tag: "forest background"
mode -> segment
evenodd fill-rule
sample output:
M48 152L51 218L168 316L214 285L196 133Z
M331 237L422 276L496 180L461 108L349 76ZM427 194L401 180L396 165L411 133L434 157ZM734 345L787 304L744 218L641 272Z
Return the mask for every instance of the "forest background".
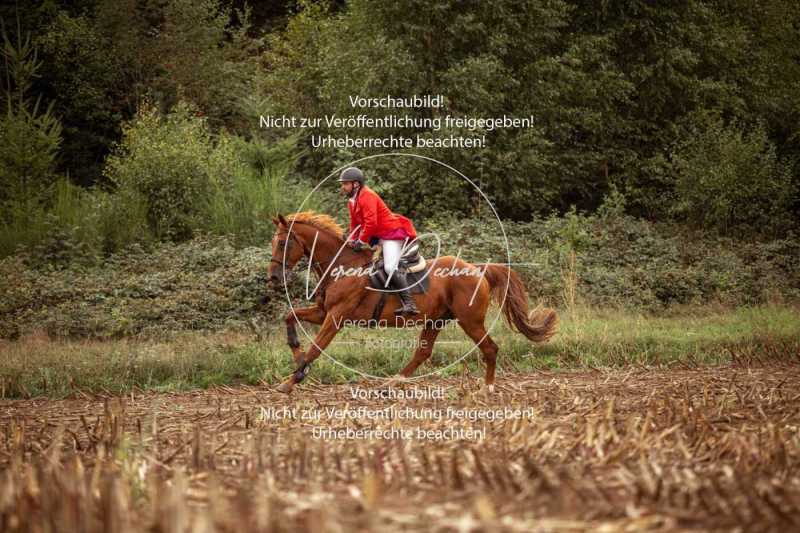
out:
M755 305L796 301L800 288L798 225L800 210L800 7L788 0L643 1L501 0L494 2L225 2L218 0L99 0L72 2L20 0L2 5L4 51L0 124L0 254L4 280L0 335L14 338L39 329L56 336L119 336L165 329L220 329L284 311L285 298L265 285L273 215L293 212L317 183L335 168L378 150L310 149L312 135L486 136L485 148L416 150L472 177L502 216L516 261L535 265L520 270L533 298L565 308L580 304L658 312L681 305ZM372 187L423 230L434 229L477 260L502 258L504 242L481 195L456 174L409 158L380 158L363 163ZM445 95L445 109L417 108L403 112L412 116L534 117L533 128L428 131L259 128L260 115L312 117L355 114L348 96ZM332 185L319 190L304 207L326 212L347 223L346 207ZM362 110L374 118L388 114L386 109Z

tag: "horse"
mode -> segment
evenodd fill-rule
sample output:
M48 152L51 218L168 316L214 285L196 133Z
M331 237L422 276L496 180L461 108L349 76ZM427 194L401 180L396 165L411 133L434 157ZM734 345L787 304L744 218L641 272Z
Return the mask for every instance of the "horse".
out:
M310 365L330 343L344 325L370 323L381 295L380 291L369 290L368 270L373 252L369 249L357 251L347 246L343 229L331 216L313 211L305 211L286 216L280 214L272 220L277 228L271 242L272 254L269 269L269 281L275 285L291 276L293 267L305 256L319 281L313 306L290 310L285 319L288 341L297 369L276 388L287 395L307 374ZM533 342L540 343L549 340L556 332L558 321L556 310L543 308L529 312L526 289L516 273L510 266L491 263L471 264L455 256L442 256L427 262L429 282L426 293L412 295L420 314L399 320L393 313L399 298L389 292L378 322L391 327L422 326L418 344L410 361L395 379L408 379L421 364L431 356L436 339L446 321L455 319L467 335L477 344L486 367L485 386L489 393L494 392L495 370L498 347L483 325L491 299L499 305L509 326ZM296 326L299 320L321 326L311 346L304 352L297 337ZM342 276L343 271L355 274Z

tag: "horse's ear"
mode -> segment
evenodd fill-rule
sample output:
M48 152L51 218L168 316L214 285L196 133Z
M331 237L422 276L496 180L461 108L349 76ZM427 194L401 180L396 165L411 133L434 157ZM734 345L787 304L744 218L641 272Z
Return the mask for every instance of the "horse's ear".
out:
M280 222L277 218L273 217L272 216L272 221L276 226L280 226Z
M278 214L278 218L281 224L288 227L290 225L282 214Z

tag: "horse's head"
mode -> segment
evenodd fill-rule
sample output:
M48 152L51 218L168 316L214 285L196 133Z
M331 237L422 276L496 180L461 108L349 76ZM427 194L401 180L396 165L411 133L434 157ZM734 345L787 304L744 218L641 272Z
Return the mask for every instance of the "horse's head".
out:
M272 219L277 229L272 241L272 258L269 270L270 282L280 282L284 276L288 279L293 268L304 255L308 257L310 265L321 273L335 264L345 265L362 264L369 255L368 251L355 252L345 245L345 236L344 231L333 218L328 215L310 210L290 215L288 219L281 215Z
M292 269L304 255L306 246L298 232L299 228L298 224L292 225L290 230L290 222L286 220L284 216L279 214L277 218L271 219L277 228L274 236L272 240L272 257L269 269L269 278L272 283L280 283L284 276L289 279Z

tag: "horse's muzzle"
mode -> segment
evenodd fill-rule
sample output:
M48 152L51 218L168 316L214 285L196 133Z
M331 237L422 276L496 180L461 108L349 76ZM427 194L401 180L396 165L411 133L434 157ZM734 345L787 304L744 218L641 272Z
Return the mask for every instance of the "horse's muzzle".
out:
M282 284L284 277L288 283L292 276L292 270L284 271L280 269L275 269L269 276L269 282L272 284L277 285Z

